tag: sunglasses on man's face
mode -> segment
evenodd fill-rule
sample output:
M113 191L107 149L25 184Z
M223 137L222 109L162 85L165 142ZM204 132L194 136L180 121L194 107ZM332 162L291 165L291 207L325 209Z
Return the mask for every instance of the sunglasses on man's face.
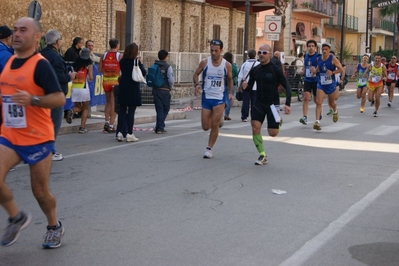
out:
M258 50L258 55L262 55L261 54L265 55L269 53L269 52L264 50L260 50L259 52Z

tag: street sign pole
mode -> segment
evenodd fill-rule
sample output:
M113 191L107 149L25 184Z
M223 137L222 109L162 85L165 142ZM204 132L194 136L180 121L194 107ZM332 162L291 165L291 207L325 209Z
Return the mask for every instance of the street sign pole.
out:
M243 62L245 62L247 58L248 42L248 38L249 34L248 29L249 31L249 17L250 1L248 0L246 0L245 7L245 23L244 28L245 26L244 39L244 45L243 58Z

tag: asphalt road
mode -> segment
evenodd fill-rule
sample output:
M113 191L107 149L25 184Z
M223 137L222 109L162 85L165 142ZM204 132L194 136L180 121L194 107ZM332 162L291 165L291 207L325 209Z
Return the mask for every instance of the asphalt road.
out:
M51 188L57 199L59 217L66 229L62 247L56 250L41 250L41 242L45 231L46 221L31 193L27 166L21 165L6 178L21 209L33 213L33 223L22 232L18 242L12 246L0 249L0 265L136 265L140 266L219 265L399 265L398 159L399 103L395 100L392 108L386 107L387 96L383 98L378 118L372 117L373 107L367 106L364 114L359 114L359 102L354 95L341 96L338 102L340 118L336 124L326 114L321 122L322 132L313 131L314 103L309 106L309 125L305 126L297 122L302 114L301 103L292 103L292 115L283 115L284 123L278 138L271 138L265 135L267 131L263 129L264 141L269 163L264 166L255 166L254 161L259 157L252 141L250 124L241 122L239 108L232 108L232 121L224 124L214 150L214 158L210 160L202 159L209 135L200 128L200 110L188 111L186 120L167 121L168 134L158 135L148 130L153 124L143 124L135 134L140 140L136 143L117 143L113 135L92 131L85 135L69 134L60 136L56 144L58 151L64 154L65 160L52 164ZM6 226L6 213L0 210L0 228ZM285 190L285 195L273 194L272 189Z

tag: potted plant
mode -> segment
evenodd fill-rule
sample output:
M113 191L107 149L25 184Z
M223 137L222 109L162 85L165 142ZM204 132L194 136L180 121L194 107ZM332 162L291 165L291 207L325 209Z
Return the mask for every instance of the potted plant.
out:
M305 2L303 2L300 4L302 8L308 8L310 4L311 3Z

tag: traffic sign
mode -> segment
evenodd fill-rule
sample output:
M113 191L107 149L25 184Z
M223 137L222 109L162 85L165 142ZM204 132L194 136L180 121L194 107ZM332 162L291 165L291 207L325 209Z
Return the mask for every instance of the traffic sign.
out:
M281 16L272 16L266 15L265 18L265 32L268 33L280 33L281 31Z
M268 33L270 34L266 34L266 40L275 41L279 41L279 38L280 34L272 34Z

